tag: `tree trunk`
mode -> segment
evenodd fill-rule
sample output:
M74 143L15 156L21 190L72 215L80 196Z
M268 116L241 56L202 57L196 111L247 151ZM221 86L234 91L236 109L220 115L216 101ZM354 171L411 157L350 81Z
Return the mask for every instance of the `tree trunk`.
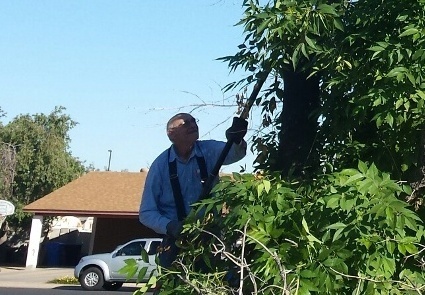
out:
M315 75L307 79L308 73L289 71L283 71L282 76L284 82L283 101L283 109L280 116L281 129L279 135L278 155L272 169L276 171L281 171L283 176L293 175L294 176L300 176L318 167L318 158L316 150L314 147L315 137L317 133L318 123L317 117L312 115L312 111L317 109L320 103L319 96L319 77Z

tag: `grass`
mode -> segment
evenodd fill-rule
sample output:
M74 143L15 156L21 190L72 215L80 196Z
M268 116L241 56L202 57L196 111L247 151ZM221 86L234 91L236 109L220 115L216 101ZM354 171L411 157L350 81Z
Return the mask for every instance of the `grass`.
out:
M79 285L79 281L74 277L66 276L63 277L54 279L48 282L49 283L58 284L75 285Z

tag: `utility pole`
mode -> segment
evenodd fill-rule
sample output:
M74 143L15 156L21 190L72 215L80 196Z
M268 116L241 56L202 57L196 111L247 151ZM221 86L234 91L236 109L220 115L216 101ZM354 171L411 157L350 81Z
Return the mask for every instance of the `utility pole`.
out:
M110 167L111 159L112 150L108 150L109 154L109 158L107 171L110 171Z

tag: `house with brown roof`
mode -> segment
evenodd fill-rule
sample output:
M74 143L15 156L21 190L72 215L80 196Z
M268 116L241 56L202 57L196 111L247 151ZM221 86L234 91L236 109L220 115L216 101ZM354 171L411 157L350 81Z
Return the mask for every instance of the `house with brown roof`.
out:
M88 252L82 254L92 254L112 251L116 246L134 238L145 237L157 237L156 233L141 224L138 219L138 212L147 172L143 170L139 172L130 172L94 171L86 174L40 199L24 207L24 211L34 214L32 223L26 263L26 267L36 267L38 262L42 232L43 219L49 216L64 216L93 217L93 224L88 245L84 245Z

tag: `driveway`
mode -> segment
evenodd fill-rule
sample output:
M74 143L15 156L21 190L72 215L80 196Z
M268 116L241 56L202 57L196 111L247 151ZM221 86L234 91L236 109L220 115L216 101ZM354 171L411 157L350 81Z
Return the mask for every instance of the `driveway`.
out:
M47 283L50 281L67 276L69 277L73 277L73 268L28 268L22 267L4 266L6 267L0 266L0 286L6 287L7 286L14 287L18 286L21 287L44 288L52 288L58 286L58 284Z
M21 267L1 266L0 264L0 287L17 287L24 288L51 289L60 287L61 286L68 287L71 285L65 285L53 283L49 283L50 281L66 277L73 277L74 268L57 268L53 267L49 268L29 268ZM124 287L134 288L136 291L136 284L124 284L123 288ZM79 289L81 287L78 285Z

